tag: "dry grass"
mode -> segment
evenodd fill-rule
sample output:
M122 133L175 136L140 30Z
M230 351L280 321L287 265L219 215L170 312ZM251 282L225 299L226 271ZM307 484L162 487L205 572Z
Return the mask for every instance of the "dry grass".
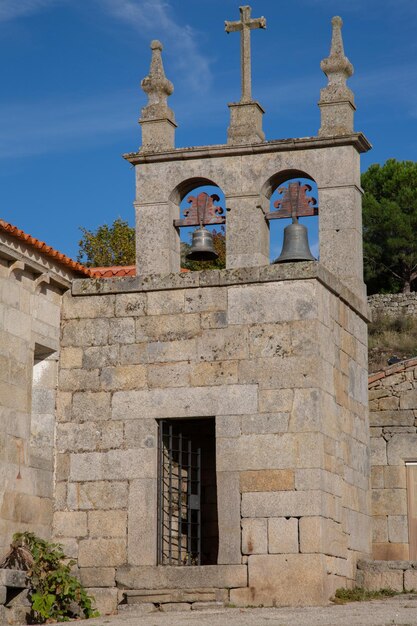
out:
M401 360L413 357L417 355L417 319L410 316L399 315L395 317L380 314L375 316L373 321L369 327L369 371L374 372L388 365L387 360L395 355Z

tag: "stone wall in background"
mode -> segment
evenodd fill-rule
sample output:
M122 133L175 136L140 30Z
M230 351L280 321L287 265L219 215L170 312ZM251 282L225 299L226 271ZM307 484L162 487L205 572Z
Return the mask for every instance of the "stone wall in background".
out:
M394 365L369 377L369 398L371 437L371 464L373 512L373 558L388 560L399 559L409 559L408 516L406 475L407 471L406 462L417 461L417 359L413 358Z
M417 315L417 292L414 292L406 294L401 293L397 294L376 294L368 297L368 303L374 320L378 314L388 315L393 317L399 315L408 315L413 316Z

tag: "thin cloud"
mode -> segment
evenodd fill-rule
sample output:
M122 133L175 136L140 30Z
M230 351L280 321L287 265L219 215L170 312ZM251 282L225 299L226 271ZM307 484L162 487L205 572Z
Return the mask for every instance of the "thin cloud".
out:
M212 79L209 59L199 51L197 43L197 31L187 24L181 24L176 21L171 5L163 0L98 0L99 5L114 17L124 22L135 29L142 38L152 39L159 36L173 52L174 63L193 91L208 90Z
M50 6L57 4L57 0L0 0L0 22L10 21L28 15L33 14Z
M139 144L139 131L135 122L137 115L137 93L133 90L110 94L104 94L72 102L60 99L34 102L4 104L0 106L0 158L17 158L52 153L101 145L113 140L116 134L131 134L132 142Z

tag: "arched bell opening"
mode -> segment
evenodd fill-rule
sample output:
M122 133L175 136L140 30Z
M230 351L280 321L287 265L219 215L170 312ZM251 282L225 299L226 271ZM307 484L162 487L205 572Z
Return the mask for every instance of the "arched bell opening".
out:
M270 226L270 263L293 262L307 260L317 260L319 256L318 189L314 180L305 172L297 170L286 170L271 177L264 186L263 192L270 200L269 212L266 216Z
M171 196L171 200L179 205L179 219L174 221L174 225L179 230L181 251L181 270L199 271L210 269L223 269L226 265L226 220L225 197L221 189L212 180L201 178L194 178L183 182L179 185Z

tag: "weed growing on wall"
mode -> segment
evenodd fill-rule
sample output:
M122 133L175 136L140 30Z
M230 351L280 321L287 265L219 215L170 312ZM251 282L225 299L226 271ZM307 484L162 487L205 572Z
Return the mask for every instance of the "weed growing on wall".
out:
M0 565L0 567L21 569L26 571L30 587L29 596L32 606L31 616L32 622L40 624L50 621L67 621L73 618L89 618L99 616L93 606L93 598L89 596L77 578L71 574L71 569L75 565L75 561L67 559L59 544L50 543L29 532L15 534L8 554Z

